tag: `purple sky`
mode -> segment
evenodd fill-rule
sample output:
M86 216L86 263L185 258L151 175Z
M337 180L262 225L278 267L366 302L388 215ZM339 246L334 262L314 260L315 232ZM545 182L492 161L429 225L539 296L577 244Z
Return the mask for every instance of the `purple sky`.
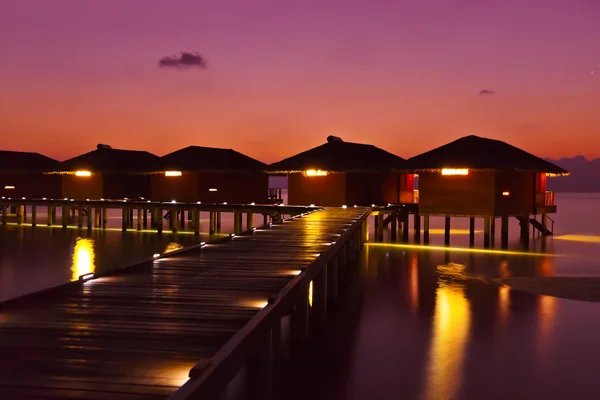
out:
M388 0L305 1L261 0L2 0L0 8L0 48L3 52L0 70L0 129L3 149L38 151L62 159L90 150L100 141L117 147L146 149L160 155L191 144L234 148L269 163L323 142L330 133L348 140L373 143L406 158L471 133L504 140L542 156L600 156L600 0ZM208 69L158 68L158 59L184 51L198 51L208 60ZM485 88L495 93L480 94Z

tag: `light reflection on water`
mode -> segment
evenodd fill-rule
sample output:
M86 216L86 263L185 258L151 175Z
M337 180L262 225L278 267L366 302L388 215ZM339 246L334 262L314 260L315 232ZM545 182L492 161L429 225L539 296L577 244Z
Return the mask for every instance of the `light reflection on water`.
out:
M75 242L73 254L73 261L71 269L72 273L71 281L75 281L78 280L80 276L96 272L95 271L95 257L94 240L91 239L78 237Z
M600 366L600 348L597 344L600 331L600 304L530 294L494 284L495 278L549 276L600 276L599 252L600 214L589 213L600 206L600 196L556 195L560 213L556 217L557 240L536 238L531 240L529 251L541 254L523 256L518 241L519 227L512 226L509 252L476 252L441 249L433 251L419 246L412 247L373 245L365 247L356 286L345 298L348 310L334 316L329 334L313 341L304 361L308 377L292 379L303 382L285 391L281 398L285 400L316 399L340 400L449 399L600 399L600 382L596 376ZM468 235L452 235L452 246L468 248ZM453 229L468 228L468 219L452 220ZM443 237L431 235L433 245L443 245ZM435 228L443 227L443 218L431 222ZM482 233L476 238L476 248L482 249ZM584 240L562 240L561 234L570 237ZM320 380L314 376L335 376Z

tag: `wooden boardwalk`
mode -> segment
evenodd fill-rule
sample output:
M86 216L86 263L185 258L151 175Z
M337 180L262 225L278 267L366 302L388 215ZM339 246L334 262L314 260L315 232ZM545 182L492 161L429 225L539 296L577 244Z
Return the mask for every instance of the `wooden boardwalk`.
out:
M346 229L368 209L334 208L317 212L217 244L209 244L199 249L164 258L117 275L102 277L45 297L41 301L17 303L0 308L0 399L59 399L68 398L103 399L162 399L170 395L187 380L188 372L198 361L210 358L265 305L269 297L275 295L303 269L307 267Z

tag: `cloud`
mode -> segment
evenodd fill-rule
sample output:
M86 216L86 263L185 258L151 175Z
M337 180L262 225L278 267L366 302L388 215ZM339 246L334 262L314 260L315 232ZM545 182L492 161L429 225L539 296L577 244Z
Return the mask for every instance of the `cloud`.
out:
M159 66L162 67L187 68L196 67L205 69L207 66L206 60L198 53L182 52L180 56L174 56L164 57L159 60Z
M496 93L492 90L486 89L484 89L479 92L480 95L490 95Z

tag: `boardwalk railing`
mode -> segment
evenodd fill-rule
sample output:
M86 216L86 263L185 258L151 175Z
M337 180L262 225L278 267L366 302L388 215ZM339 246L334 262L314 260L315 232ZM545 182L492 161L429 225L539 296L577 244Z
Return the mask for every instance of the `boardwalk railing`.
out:
M367 238L367 219L372 209L362 209L366 211L354 219L336 241L317 257L314 262L295 277L277 294L269 299L267 304L208 361L202 361L192 368L189 374L189 380L175 393L169 398L173 400L208 399L226 399L228 385L245 366L248 399L268 400L272 398L273 363L280 359L282 349L281 330L282 318L290 316L290 344L292 356L296 353L313 328L321 327L326 318L327 302L336 299L338 290L339 273L344 271L344 267L355 261Z

